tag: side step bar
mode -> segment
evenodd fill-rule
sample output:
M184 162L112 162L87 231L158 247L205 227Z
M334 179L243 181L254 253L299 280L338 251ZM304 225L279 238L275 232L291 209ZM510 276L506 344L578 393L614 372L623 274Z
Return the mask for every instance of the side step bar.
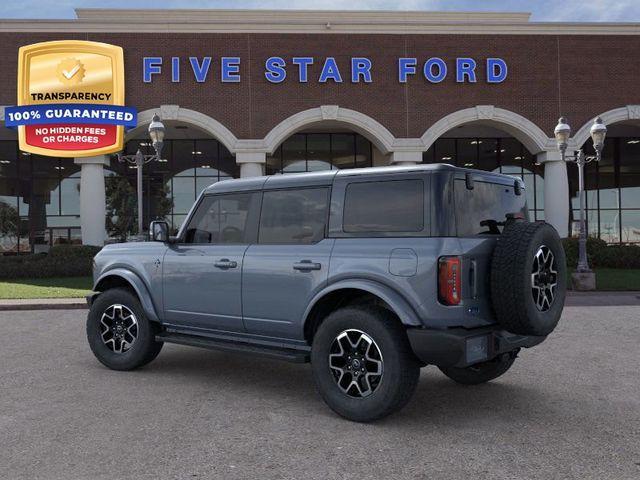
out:
M241 353L254 355L296 363L306 363L310 361L310 356L309 352L285 348L281 348L248 343L207 338L207 337L174 333L164 332L155 336L157 341L204 348L235 353Z

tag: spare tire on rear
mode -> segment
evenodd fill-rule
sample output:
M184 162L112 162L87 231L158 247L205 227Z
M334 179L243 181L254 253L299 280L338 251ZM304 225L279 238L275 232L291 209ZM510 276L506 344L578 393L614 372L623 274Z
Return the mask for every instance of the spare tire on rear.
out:
M507 331L517 334L543 336L550 334L556 327L561 315L565 301L567 276L565 255L562 243L556 230L549 224L541 222L514 221L507 222L494 250L491 265L491 291L492 301L497 320Z

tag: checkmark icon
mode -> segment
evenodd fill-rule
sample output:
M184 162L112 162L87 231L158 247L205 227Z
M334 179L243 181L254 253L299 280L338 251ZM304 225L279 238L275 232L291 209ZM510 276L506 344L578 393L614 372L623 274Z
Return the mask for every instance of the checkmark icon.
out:
M80 65L76 65L74 68L69 71L65 70L62 70L62 72L66 79L70 79L79 71L80 67Z

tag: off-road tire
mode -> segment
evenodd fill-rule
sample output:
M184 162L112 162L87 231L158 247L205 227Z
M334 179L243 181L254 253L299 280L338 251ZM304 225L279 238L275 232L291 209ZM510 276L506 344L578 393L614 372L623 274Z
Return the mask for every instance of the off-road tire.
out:
M507 224L498 240L492 256L490 281L492 303L498 323L507 331L522 335L545 336L551 333L557 325L563 309L566 293L567 276L565 255L562 243L556 230L549 224L542 222L513 221ZM553 300L547 310L540 310L535 299L540 291L532 288L532 270L537 267L536 254L544 247L553 254L556 286L553 290Z
M311 357L313 374L317 390L328 406L338 414L350 420L360 422L368 422L380 419L404 407L410 399L416 388L419 378L420 366L412 351L404 328L392 313L382 308L371 306L352 306L337 310L328 316L321 324L313 339ZM338 337L346 331L361 331L372 339L381 354L383 372L375 389L366 397L354 398L345 393L338 384L330 365L329 355Z
M88 314L86 328L88 343L94 355L99 361L110 369L126 371L141 367L152 361L159 353L164 343L155 341L155 336L159 329L158 325L148 320L138 299L130 290L119 288L106 290L98 296L92 304ZM137 322L137 335L130 348L122 353L116 352L103 341L101 321L106 311L114 305L122 305L134 315Z
M464 368L452 367L439 367L443 374L457 383L465 385L475 385L485 383L499 377L508 371L515 361L515 355L506 354L493 360Z

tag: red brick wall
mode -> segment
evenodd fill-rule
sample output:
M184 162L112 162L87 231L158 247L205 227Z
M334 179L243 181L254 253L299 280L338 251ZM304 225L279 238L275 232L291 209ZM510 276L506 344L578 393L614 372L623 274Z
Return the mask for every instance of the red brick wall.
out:
M335 104L362 112L376 119L398 137L418 137L433 123L448 113L479 104L490 104L513 111L531 120L551 135L559 114L567 115L576 130L596 114L629 104L640 104L640 36L468 35L214 34L64 34L2 33L0 37L0 57L3 61L0 77L0 104L11 105L16 103L17 52L20 46L40 41L72 38L106 42L122 46L125 52L127 104L142 110L164 104L175 104L203 112L224 124L239 138L261 138L280 121L299 111L325 104ZM403 85L397 80L397 59L402 56L419 58L419 63L434 55L445 59L449 67L448 79L439 84L429 84L419 73ZM271 84L264 78L264 60L273 54L289 59L293 56L315 56L308 84L298 84L297 70L289 66L287 79L282 84ZM456 56L470 56L478 61L478 83L456 84L453 63ZM373 84L349 82L349 58L362 55L373 60ZM509 77L502 84L486 84L483 66L487 57L503 57L509 65ZM343 84L317 83L317 77L325 56L336 56L344 80ZM220 56L240 56L241 83L220 83ZM188 61L188 56L213 56L212 65L206 83L195 83ZM162 76L155 76L152 84L142 83L142 56L162 56L165 60ZM181 83L170 83L170 59L173 55L182 58Z

